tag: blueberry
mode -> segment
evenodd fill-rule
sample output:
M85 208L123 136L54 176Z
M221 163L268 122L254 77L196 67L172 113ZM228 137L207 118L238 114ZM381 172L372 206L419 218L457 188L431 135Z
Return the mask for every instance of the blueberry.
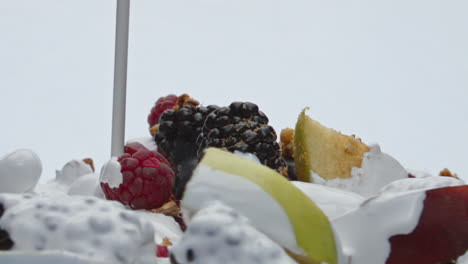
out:
M88 198L84 200L85 203L89 205L95 204L96 202L96 200L94 199Z
M186 253L186 257L187 261L191 262L195 260L195 255L193 249L189 248Z
M111 221L109 220L95 217L91 217L88 221L88 223L92 231L98 233L103 234L111 232L113 229L113 225Z
M170 254L170 263L173 264L179 264L176 259L174 255L172 254Z
M14 246L14 242L11 239L7 231L0 229L0 251L5 250L9 250Z
M43 223L46 228L50 231L52 232L56 230L58 227L58 219L54 217L48 216L44 218Z

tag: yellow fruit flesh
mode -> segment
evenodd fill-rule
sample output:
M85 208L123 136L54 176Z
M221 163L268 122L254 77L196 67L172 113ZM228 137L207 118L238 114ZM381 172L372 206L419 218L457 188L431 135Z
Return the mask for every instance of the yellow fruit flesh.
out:
M364 153L369 151L369 147L354 136L348 136L326 127L307 116L303 109L296 124L294 139L295 149L295 161L297 174L300 181L311 182L311 171L328 180L336 178L347 178L351 177L351 171L353 167L361 168Z
M318 206L281 175L267 167L222 150L210 148L206 150L205 155L201 162L205 166L247 179L258 185L273 197L284 210L289 218L294 231L298 247L303 249L306 254L305 256L298 255L287 252L301 264L319 264L323 262L331 264L337 264L337 250L334 235L329 221L327 217Z

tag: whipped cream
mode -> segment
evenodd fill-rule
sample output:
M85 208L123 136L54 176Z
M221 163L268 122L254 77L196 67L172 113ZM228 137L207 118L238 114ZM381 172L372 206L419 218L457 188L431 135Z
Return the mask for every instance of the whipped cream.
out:
M456 263L459 264L468 264L468 251L467 249L466 253L458 258Z
M339 237L346 255L350 256L352 264L367 263L385 263L390 253L390 245L389 238L397 234L407 234L412 232L417 225L424 206L423 203L426 196L424 191L414 191L410 192L372 198L362 204L360 208L332 221L332 223Z
M259 159L255 154L246 152L242 152L237 150L233 152L235 154L249 160L259 164L261 164L260 160Z
M123 177L121 171L121 166L116 157L114 157L106 163L103 167L101 171L100 178L100 182L104 183L108 183L111 188L118 188L121 183L122 185L123 181Z
M20 149L4 156L0 161L0 193L4 192L15 193L20 193L28 191L32 191L35 187L39 179L42 172L42 164L37 154L31 150L25 149Z
M61 170L57 170L56 173L56 181L60 183L65 185L69 185L71 184L77 179L81 176L88 174L93 173L92 169L90 165L81 160L71 160L65 164Z
M59 251L47 251L38 253L34 252L7 251L0 254L0 263L17 264L49 264L53 263L68 264L106 264L105 262L97 261L90 258L67 252Z
M159 259L155 258L156 243L162 241L163 237L167 237L175 243L180 235L180 230L177 223L170 217L143 211L134 211L126 209L122 204L93 197L80 196L33 194L0 194L0 202L5 208L4 214L0 219L0 227L7 231L14 242L12 251L23 252L35 252L62 251L85 257L97 262L127 264L168 263L168 259Z
M98 175L94 173L90 173L82 176L71 184L68 189L67 194L71 195L94 196L105 199L105 196L100 184Z
M330 220L334 219L339 217L349 212L359 208L360 205L365 199L361 196L355 193L342 190L325 186L319 184L309 183L297 181L292 181L291 183L301 190L305 194L327 215Z
M81 160L71 160L64 165L62 169L56 171L56 178L44 184L38 184L34 191L35 193L48 195L53 194L61 194L82 195L88 195L103 198L104 196L99 183L99 176L94 173L90 165Z

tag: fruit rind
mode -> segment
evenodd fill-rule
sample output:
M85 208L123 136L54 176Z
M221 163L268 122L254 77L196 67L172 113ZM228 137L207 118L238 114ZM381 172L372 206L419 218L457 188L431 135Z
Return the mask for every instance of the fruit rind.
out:
M209 148L205 151L205 155L201 162L204 165L216 170L222 171L226 173L242 177L256 184L273 197L283 209L289 218L295 234L298 246L304 250L306 254L300 263L318 263L325 262L330 264L334 264L338 261L335 237L330 223L328 219L318 206L313 203L309 198L287 180L276 172L264 166L246 160L233 154L217 149ZM291 253L292 257L299 259L299 255Z
M305 121L306 116L305 111L309 108L305 108L300 114L298 120L296 124L294 136L294 149L295 147L294 157L296 168L296 174L299 181L311 182L311 177L310 172L311 168L310 161L307 157L311 156L310 155L308 150L303 142L304 142L306 137L305 128Z

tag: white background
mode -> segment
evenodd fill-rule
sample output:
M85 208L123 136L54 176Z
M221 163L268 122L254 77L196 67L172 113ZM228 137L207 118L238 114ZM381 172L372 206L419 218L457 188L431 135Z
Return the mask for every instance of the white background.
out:
M168 1L138 0L132 2L130 40L126 138L148 136L147 115L155 100L166 94L187 92L205 104L225 105L239 100L256 102L268 116L278 132L285 127L293 127L302 108L310 105L310 115L325 125L346 133L359 135L366 143L379 143L384 151L396 157L405 167L437 173L446 166L468 181L468 28L468 1L404 0L381 1L369 0L338 1L254 0L174 0ZM0 0L0 156L19 148L30 148L38 153L44 165L42 181L53 178L55 169L60 169L68 160L93 157L98 168L109 158L110 146L115 18L115 1L75 0Z

